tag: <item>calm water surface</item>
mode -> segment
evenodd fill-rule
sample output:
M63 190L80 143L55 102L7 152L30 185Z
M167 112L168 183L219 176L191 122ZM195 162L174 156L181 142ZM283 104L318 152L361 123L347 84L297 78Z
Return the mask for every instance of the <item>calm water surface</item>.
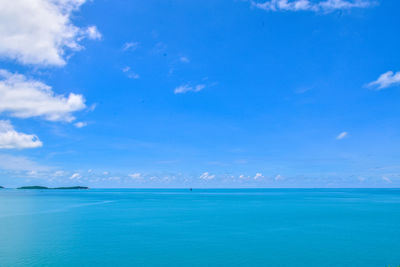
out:
M85 191L67 190L19 190L8 189L0 191L0 267L37 266L199 266L293 266L299 267L324 266L400 266L400 189L342 189L338 190L302 189L193 190L166 190L94 189Z

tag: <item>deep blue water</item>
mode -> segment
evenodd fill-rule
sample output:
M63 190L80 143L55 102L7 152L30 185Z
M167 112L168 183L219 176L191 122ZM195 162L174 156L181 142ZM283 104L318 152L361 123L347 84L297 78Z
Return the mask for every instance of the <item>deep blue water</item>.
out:
M276 189L214 190L169 190L91 189L86 191L64 190L18 190L0 190L0 267L37 266L199 266L293 266L299 267L326 266L400 266L400 189Z

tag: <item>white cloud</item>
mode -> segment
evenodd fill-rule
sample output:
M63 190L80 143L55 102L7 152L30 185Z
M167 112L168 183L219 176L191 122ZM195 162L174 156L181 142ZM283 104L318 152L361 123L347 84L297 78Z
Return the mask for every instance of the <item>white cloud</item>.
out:
M67 50L76 51L83 48L78 42L85 38L98 39L102 37L95 26L91 26L85 29L75 26L71 21L71 17L73 12L78 10L87 0L15 0L11 1L5 0L0 0L0 56L18 61L23 64L53 65L60 66L66 64L65 55Z
M21 133L16 131L9 121L4 120L0 120L0 149L14 149L35 148L40 147L43 145L36 135Z
M128 176L133 179L138 179L142 178L142 177L141 173L132 173L134 174L129 174Z
M365 0L328 0L316 2L313 2L309 0L270 0L262 3L259 3L251 0L252 6L265 10L270 11L302 11L325 12L331 12L336 10L340 10L356 8L363 8L370 7L376 3L371 1Z
M200 175L200 179L207 180L211 180L215 178L216 176L207 172L204 172L204 173Z
M77 122L73 125L77 128L82 128L88 125L87 124L86 122Z
M276 175L274 179L275 181L282 180L285 178L281 175L279 174L277 175Z
M5 70L0 70L0 113L6 113L12 116L21 118L38 117L42 117L47 120L54 121L65 121L69 122L75 119L71 113L86 108L84 96L71 93L67 97L63 95L57 95L53 92L51 87L41 82L26 78L24 75L11 73Z
M133 51L137 49L139 45L139 42L128 42L123 45L123 50L125 51L129 51L127 50Z
M121 70L128 75L127 76L127 77L133 79L139 79L140 77L140 75L132 71L130 67L128 66L125 67Z
M136 73L130 73L129 75L128 73L128 78L135 79L139 79L140 77L140 75Z
M70 178L72 180L76 179L79 180L82 176L78 173L73 173Z
M261 174L263 173L256 173L256 175L254 177L255 180L265 177Z
M89 26L86 30L87 37L90 39L95 40L100 40L102 37L101 33L98 30L96 26Z
M343 132L339 134L336 138L338 140L344 139L344 138L348 136L348 133L347 132Z
M392 86L399 86L400 84L400 71L399 71L395 73L393 71L389 71L380 75L378 79L372 82L371 82L366 86L371 87L376 87L378 91Z
M187 57L183 56L182 57L181 56L179 60L183 63L189 63L190 61Z
M186 85L182 85L174 89L174 94L178 94L190 92L198 92L204 89L205 87L205 85L203 84L199 84L195 86L191 86L187 84Z

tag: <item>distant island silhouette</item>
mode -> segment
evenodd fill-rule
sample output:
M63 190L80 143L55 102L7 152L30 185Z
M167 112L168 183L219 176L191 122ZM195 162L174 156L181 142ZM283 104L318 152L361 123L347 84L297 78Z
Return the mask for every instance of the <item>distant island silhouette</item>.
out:
M0 189L4 189L4 187L2 186L0 186Z
M63 189L89 189L89 187L81 186L64 187L59 187L51 188L43 186L23 186L16 189L47 189L51 190L52 189L57 189L55 190L60 189L58 190Z

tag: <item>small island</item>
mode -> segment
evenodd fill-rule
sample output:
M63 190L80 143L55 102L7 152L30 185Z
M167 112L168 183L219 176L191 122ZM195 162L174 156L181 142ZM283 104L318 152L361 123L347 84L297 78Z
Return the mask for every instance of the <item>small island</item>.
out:
M2 186L0 186L0 189L4 189L4 187Z
M48 187L40 186L25 186L17 188L18 189L49 189Z
M74 186L70 187L63 187L49 188L52 189L60 189L58 190L67 189L89 189L89 187L81 186Z
M80 189L78 190L85 189L89 189L88 187L80 186L65 187L61 187L51 188L43 186L23 186L16 189L37 189L52 190L50 189L56 190L73 189Z

